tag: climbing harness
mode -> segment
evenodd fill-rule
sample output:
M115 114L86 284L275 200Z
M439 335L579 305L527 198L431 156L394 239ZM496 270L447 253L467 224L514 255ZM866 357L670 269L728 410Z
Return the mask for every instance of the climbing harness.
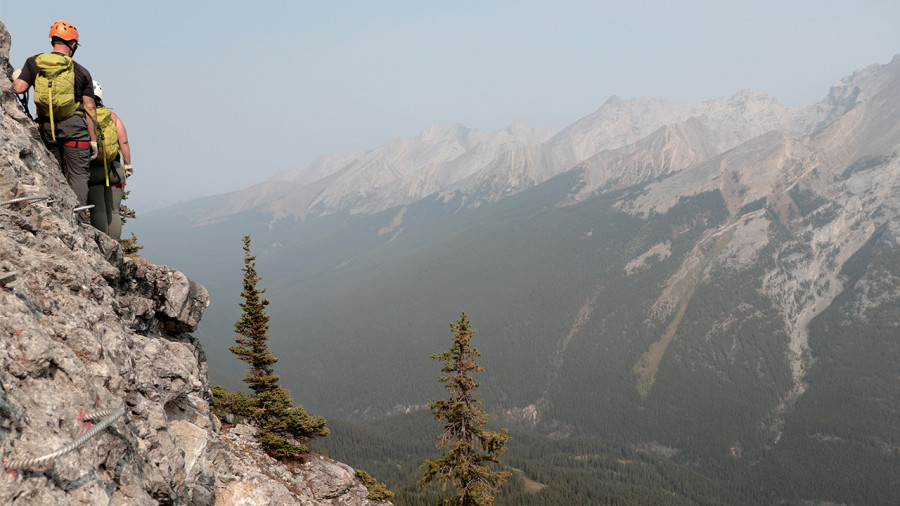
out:
M91 412L84 415L84 419L95 420L104 417L99 423L66 445L50 453L40 457L21 459L16 459L9 461L4 460L4 465L7 473L16 470L33 469L38 468L44 464L50 463L57 458L73 451L81 446L97 434L102 431L125 413L125 407L124 405L115 410L109 409Z
M79 141L69 140L71 141L67 141L63 142L63 145L71 147L82 148L90 148L92 144L88 141Z

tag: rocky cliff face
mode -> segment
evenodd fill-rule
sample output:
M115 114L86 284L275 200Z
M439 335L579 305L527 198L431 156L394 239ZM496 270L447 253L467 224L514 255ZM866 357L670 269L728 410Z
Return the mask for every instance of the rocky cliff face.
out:
M209 410L210 395L205 354L199 342L191 336L209 302L207 290L176 270L125 257L117 243L90 226L77 223L72 210L77 204L56 163L36 135L36 130L18 109L9 78L9 35L0 23L0 203L0 383L0 448L6 473L0 479L0 504L31 504L375 504L348 466L312 456L290 469L268 458L253 441L253 429L244 425L227 432ZM13 202L9 200L40 196L50 197ZM96 432L89 440L76 437Z

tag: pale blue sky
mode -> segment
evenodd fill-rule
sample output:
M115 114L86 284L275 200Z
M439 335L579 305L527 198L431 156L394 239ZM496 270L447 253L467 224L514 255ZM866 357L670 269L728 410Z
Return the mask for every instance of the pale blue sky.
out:
M75 57L103 84L106 103L119 113L129 130L136 174L129 182L132 206L140 213L158 204L243 188L280 171L296 169L319 155L372 149L394 137L411 137L434 123L455 122L480 130L497 130L516 120L559 129L596 110L613 94L626 98L654 96L677 102L696 102L748 89L771 92L788 105L799 106L822 100L833 82L873 63L886 63L900 51L900 2L893 0L630 1L357 1L237 2L217 1L95 2L0 0L0 18L12 35L11 63L18 68L28 56L49 49L47 34L53 21L64 18L79 29L82 45Z

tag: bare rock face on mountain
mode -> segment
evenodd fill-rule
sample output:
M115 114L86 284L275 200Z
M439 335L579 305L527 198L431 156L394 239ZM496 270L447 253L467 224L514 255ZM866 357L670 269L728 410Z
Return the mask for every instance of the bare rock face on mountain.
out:
M780 131L769 132L703 162L691 164L681 172L647 185L643 190L618 202L621 209L643 216L666 212L683 198L714 190L722 194L731 215L729 222L707 233L717 240L717 254L710 255L701 242L668 287L682 286L682 293L666 288L656 306L667 317L677 305L686 303L686 278L699 265L708 265L702 276L713 279L727 271L746 269L755 262L765 262L756 255L769 244L780 243L765 273L762 291L782 313L789 342L789 360L794 381L793 395L804 393L803 378L811 360L807 331L809 322L831 304L846 287L841 268L868 242L873 240L887 249L895 248L900 229L900 56L887 65L874 65L838 82L827 99L845 113L821 128L806 135L791 137ZM600 164L585 164L582 188L597 189L590 183ZM644 149L643 157L656 153L651 149Z
M590 180L580 193L587 196L592 190L620 188L649 181L659 176L675 172L719 154L768 131L777 130L792 135L808 133L821 124L834 107L819 104L800 108L788 108L770 94L745 90L729 98L718 98L691 104L674 104L658 98L623 99L613 96L597 111L581 119L537 147L523 147L495 161L456 189L465 192L477 191L491 201L534 185L576 167L590 171Z
M265 469L276 464L247 456L242 448L227 444L219 423L209 410L210 396L206 357L200 344L192 335L210 301L206 289L176 270L123 256L120 244L75 218L76 200L51 155L37 137L35 128L18 108L10 79L8 31L0 22L0 203L0 381L0 451L6 471L0 479L0 504L269 504L271 497L261 493L275 485ZM288 473L285 483L297 485L282 496L280 504L369 504L364 488L345 467L338 466L346 486L336 491L320 465ZM249 493L230 502L225 491L237 488Z

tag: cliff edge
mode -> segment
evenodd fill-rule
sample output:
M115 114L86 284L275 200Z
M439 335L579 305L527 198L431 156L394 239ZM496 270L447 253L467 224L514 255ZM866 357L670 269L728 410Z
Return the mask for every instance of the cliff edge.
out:
M313 455L286 467L261 452L248 425L225 430L209 409L210 394L205 354L198 340L191 336L210 301L206 289L177 270L125 257L118 243L86 224L78 224L72 211L77 204L55 161L38 138L36 129L19 109L11 86L10 38L5 26L0 22L0 340L0 448L5 472L0 478L0 504L376 504L348 466Z

